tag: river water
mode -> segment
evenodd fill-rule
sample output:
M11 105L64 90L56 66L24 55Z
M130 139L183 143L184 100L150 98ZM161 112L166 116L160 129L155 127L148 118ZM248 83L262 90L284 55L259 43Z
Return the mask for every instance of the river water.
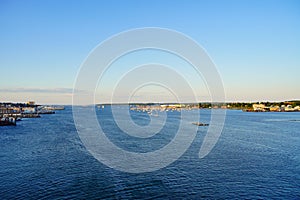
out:
M208 127L199 127L196 137L190 147L179 159L168 166L152 172L132 174L116 170L108 167L97 160L89 153L79 138L72 116L72 108L67 106L65 110L57 112L53 115L44 115L40 118L34 119L24 119L18 123L16 127L0 127L0 199L7 199L137 199L180 199L184 198L193 199L246 199L300 199L300 113L249 113L236 110L228 110L224 127L222 134L213 150L204 159L199 159L198 154ZM166 123L170 128L164 128L161 133L152 137L149 142L138 142L122 132L116 125L111 115L110 107L108 106L103 109L97 110L99 121L110 140L118 146L129 151L145 152L161 148L173 139L181 117L179 112L168 112ZM150 119L147 113L134 112L131 117L136 123L142 126L148 124ZM209 124L210 110L201 110L201 120Z

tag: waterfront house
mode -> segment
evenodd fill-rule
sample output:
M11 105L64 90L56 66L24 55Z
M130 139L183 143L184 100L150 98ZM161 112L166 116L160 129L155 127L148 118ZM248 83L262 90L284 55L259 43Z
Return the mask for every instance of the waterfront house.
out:
M271 112L279 112L280 111L280 107L278 106L271 106L270 109Z
M253 110L256 111L265 111L266 106L263 104L253 104Z
M285 108L286 113L287 112L291 112L295 110L294 109L291 105L287 105Z
M300 106L297 106L295 107L294 108L295 111L300 111Z

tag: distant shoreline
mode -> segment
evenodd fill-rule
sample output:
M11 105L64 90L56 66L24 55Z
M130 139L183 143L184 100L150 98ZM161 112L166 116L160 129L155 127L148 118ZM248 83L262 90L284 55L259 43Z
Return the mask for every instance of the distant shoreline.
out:
M295 100L293 101L271 102L260 102L248 103L244 102L222 103L216 103L218 102L210 103L206 102L196 103L140 103L106 104L96 104L96 106L100 108L104 106L113 105L126 105L130 106L130 110L133 110L146 112L150 112L154 110L164 111L173 110L179 111L181 110L204 109L221 109L242 110L248 112L300 112L300 101Z
M129 105L131 110L180 110L201 109L205 108L210 109L216 109L220 108L223 109L242 110L246 112L300 112L300 100L290 100L288 101L277 101L271 102L267 101L261 102L223 102L225 103L217 102L199 102L195 103L191 102L183 103L177 103L173 102L165 103L156 103L158 102L150 103L142 103L144 102L136 103L99 103L92 105L84 105L87 106L96 106L98 107L114 105ZM31 105L27 103L0 102L0 107L4 108L17 107L33 107L42 106L39 104L35 104ZM78 106L76 105L64 105L67 106Z

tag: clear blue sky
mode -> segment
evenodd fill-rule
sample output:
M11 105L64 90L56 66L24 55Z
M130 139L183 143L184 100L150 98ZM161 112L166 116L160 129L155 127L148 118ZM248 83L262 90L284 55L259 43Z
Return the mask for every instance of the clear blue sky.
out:
M67 104L71 103L71 90L80 66L91 50L102 41L115 34L132 28L149 27L159 27L173 29L190 36L203 46L214 61L222 76L228 101L241 101L300 99L300 1L252 0L199 1L153 0L128 0L73 1L69 0L29 1L0 0L0 67L1 71L0 86L0 101L21 101L34 100L40 103L58 103Z

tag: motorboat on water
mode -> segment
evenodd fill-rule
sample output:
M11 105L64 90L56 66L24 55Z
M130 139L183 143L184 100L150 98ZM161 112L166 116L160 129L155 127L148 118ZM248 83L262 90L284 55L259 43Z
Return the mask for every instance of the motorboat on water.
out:
M191 123L198 126L208 126L210 125L206 123L196 122Z
M16 119L12 117L2 117L0 120L0 126L16 126Z

